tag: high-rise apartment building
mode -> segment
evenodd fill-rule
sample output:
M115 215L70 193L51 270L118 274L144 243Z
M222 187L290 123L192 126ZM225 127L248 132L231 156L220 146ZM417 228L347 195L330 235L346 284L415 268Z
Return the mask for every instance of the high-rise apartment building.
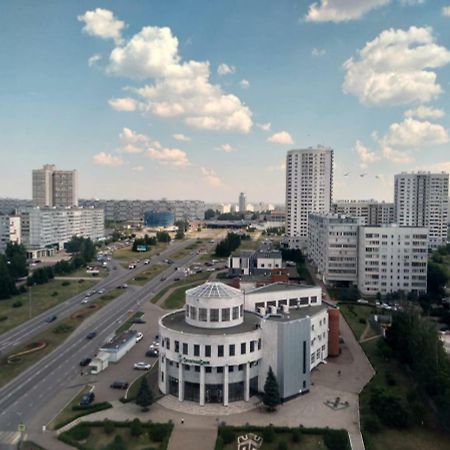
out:
M307 252L308 258L314 265L323 282L332 284L339 283L357 284L358 274L358 227L364 224L364 218L352 217L336 214L329 214L311 213L309 216L309 222L307 246Z
M9 242L21 244L21 221L19 216L0 215L0 253L4 253L6 247Z
M365 225L374 226L390 224L395 222L394 215L394 203L380 202L373 200L338 200L332 203L331 211L336 214L342 214L354 217L362 217L365 221Z
M77 170L72 170L68 171L56 169L55 165L45 165L40 169L35 169L32 173L32 196L34 206L45 207L69 207L78 205L78 187Z
M246 197L245 193L241 192L239 196L239 212L244 213L247 211L247 206Z
M358 273L358 288L362 294L367 295L385 294L398 291L422 293L427 291L428 231L427 227L400 227L396 225L372 227L363 226L359 228Z
M305 248L308 232L308 215L312 212L329 212L331 207L333 168L333 150L320 146L316 149L311 148L299 150L291 150L287 152L286 169L286 242L290 248Z
M443 173L417 172L419 173L402 173L395 176L395 196L394 200L395 218L395 222L400 226L427 227L429 231L429 248L435 248L447 242L447 235L449 174Z

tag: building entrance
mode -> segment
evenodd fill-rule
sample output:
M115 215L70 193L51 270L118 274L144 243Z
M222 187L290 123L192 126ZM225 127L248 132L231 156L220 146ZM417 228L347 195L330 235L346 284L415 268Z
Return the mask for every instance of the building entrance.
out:
M222 403L223 401L223 385L221 384L207 384L205 387L205 401L208 403Z

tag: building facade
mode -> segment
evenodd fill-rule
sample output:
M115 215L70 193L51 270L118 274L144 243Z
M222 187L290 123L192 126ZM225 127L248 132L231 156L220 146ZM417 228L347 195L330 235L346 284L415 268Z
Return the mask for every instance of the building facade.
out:
M263 390L269 366L275 371L280 387L282 398L288 398L309 390L312 355L314 352L314 365L318 364L316 356L322 361L327 355L327 311L319 295L315 306L296 307L290 308L286 305L263 315L250 306L247 311L247 301L241 291L217 282L210 282L186 291L186 308L167 314L159 320L159 332L161 341L159 367L159 388L165 394L173 395L181 401L188 400L197 402L201 405L208 403L223 403L226 407L230 402L241 400L248 401L251 395ZM324 334L321 338L320 355L316 349L317 345L311 332L316 331L314 320L319 317Z
M86 238L91 238L94 242L105 237L104 218L103 210L91 208L36 208L27 208L19 210L19 214L21 221L22 243L25 245L31 257L43 256L55 249L62 249L65 243L69 241L74 236L82 236Z
M392 224L391 226L372 227L362 226L359 230L358 273L358 287L362 294L367 295L385 294L398 291L421 293L426 292L427 288L428 240L428 229L421 227L400 227Z
M0 215L0 253L4 253L7 245L9 242L21 244L21 222L20 217L16 216Z
M174 225L175 219L174 213L170 211L145 211L144 214L144 226L152 228L169 227Z
M244 213L247 211L247 205L246 194L243 192L241 192L239 196L239 203L238 201L239 207L239 212Z
M340 214L354 217L363 218L365 221L364 225L372 226L376 226L394 223L395 222L394 209L394 203L379 202L375 200L338 200L332 204L331 212L335 214Z
M434 248L446 244L447 240L448 224L448 213L449 177L448 173L441 173L420 172L416 173L402 173L395 176L395 197L394 201L395 209L395 221L399 226L420 227L427 227L429 231L429 247Z
M360 217L350 217L339 214L323 214L311 213L309 216L309 221L307 247L307 254L308 258L314 265L323 282L332 284L341 283L357 284L358 274L358 227L364 224L365 220Z
M32 171L32 197L34 206L45 207L70 207L78 205L78 178L76 170L57 170L55 165L45 165L40 169L36 169Z
M287 152L286 169L286 243L290 248L305 248L308 234L308 215L312 212L329 212L331 207L333 170L333 149L320 147L316 149L311 148L303 150L291 150Z

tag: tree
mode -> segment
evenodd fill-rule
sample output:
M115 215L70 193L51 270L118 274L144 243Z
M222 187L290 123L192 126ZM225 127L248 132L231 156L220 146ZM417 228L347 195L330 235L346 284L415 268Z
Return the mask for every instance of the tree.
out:
M185 235L185 234L182 228L179 228L176 233L175 238L175 239L179 240L184 239Z
M148 407L153 403L154 399L153 393L151 389L148 384L146 376L143 376L135 401L137 405L141 406L143 411L149 410L148 409Z
M0 255L0 300L9 298L17 293L17 289L8 269L6 260L4 255Z
M143 432L143 428L141 423L139 419L137 418L136 418L131 422L130 429L130 434L134 437L139 437Z
M159 242L164 242L169 243L171 240L169 233L165 231L159 231L158 233L157 231L156 237L158 241Z
M8 269L12 278L16 279L28 276L27 259L27 255L26 248L21 244L16 243L8 242L5 250L5 254L8 260Z
M215 215L216 214L214 210L210 208L206 210L204 216L205 220L211 220Z
M435 301L436 297L441 298L445 295L445 286L449 278L447 271L440 265L429 261L427 275L427 292Z
M275 411L276 407L280 404L281 400L280 396L278 383L275 374L270 366L265 383L264 388L263 400L263 404L266 406L269 411Z

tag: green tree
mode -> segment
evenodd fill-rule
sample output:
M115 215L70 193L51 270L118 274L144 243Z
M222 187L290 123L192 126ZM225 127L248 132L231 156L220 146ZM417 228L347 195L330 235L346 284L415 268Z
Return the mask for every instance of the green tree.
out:
M123 439L120 435L116 435L113 441L102 449L103 450L127 450L127 447Z
M263 400L263 404L266 406L269 411L274 411L281 401L278 383L275 374L270 366L265 383L264 388Z
M8 269L6 259L4 255L0 255L0 300L9 298L17 293L17 289Z
M135 418L131 423L130 428L130 432L131 436L135 437L139 437L143 432L143 428L142 424L138 418Z
M146 376L143 376L142 379L135 401L137 405L141 406L143 410L148 410L148 407L152 404L154 400L154 396L152 391L148 384L148 382Z
M171 239L169 233L165 231L159 231L158 233L157 231L156 237L158 241L159 242L163 242L167 243L171 241Z
M27 254L25 246L21 244L8 242L5 250L5 254L8 260L8 269L12 278L16 279L28 276L27 259Z
M212 209L207 209L205 212L204 216L205 220L210 220L215 217L216 214L214 210Z
M427 292L434 300L437 298L442 298L445 294L445 286L449 278L448 274L444 267L440 265L433 262L428 262L427 281Z
M184 239L185 235L184 231L182 230L184 229L179 228L176 233L175 238L175 239L179 240Z

